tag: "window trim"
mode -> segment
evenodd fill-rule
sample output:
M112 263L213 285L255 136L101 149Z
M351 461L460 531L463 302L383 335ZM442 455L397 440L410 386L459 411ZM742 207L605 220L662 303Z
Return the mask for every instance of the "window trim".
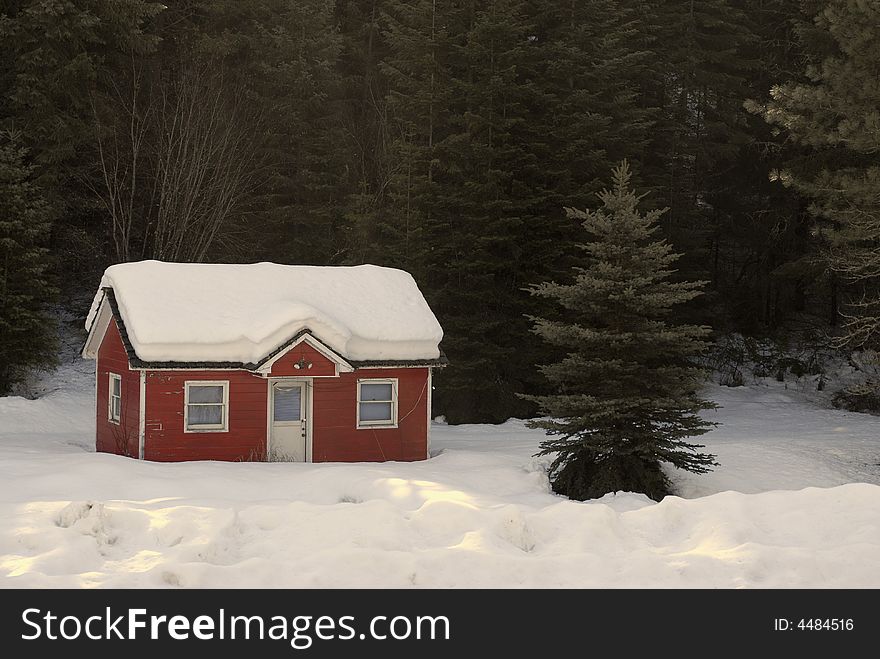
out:
M112 372L108 372L108 409L107 414L109 422L117 425L121 425L122 403L122 375ZM114 418L113 411L113 399L118 397L119 403L118 415ZM113 390L113 385L114 381L119 381L119 395L114 397Z
M229 380L188 380L184 382L184 409L183 413L184 429L184 433L219 433L228 432L229 420ZM203 405L222 405L222 416L223 422L220 424L206 424L195 427L190 427L188 416L190 391L190 388L195 386L221 386L223 393L222 403L207 403ZM193 403L193 405L199 405L199 403Z
M399 395L398 378L365 378L357 380L356 403L356 429L398 428L398 403ZM389 401L362 401L367 403L371 402L392 403L391 420L361 420L360 416L361 398L361 384L391 384L392 388L392 399Z

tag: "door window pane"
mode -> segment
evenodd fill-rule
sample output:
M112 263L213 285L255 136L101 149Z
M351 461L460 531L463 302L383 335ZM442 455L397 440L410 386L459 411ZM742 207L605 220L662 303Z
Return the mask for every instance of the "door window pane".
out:
M274 389L274 421L279 422L288 422L301 420L302 390L301 386L291 387L285 387L276 385Z

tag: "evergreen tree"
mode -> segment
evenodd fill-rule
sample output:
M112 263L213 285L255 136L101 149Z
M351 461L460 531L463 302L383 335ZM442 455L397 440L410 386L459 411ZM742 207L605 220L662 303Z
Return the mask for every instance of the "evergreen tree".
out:
M533 118L532 109L538 106L537 90L528 73L532 59L540 56L540 48L531 38L535 22L523 0L476 1L465 3L450 21L455 28L450 37L450 99L444 133L435 146L436 161L424 232L428 248L425 280L429 303L435 305L447 331L444 346L451 363L437 378L436 406L452 422L477 421L499 423L512 416L527 416L533 407L515 396L534 371L535 347L522 340L529 330L523 314L528 310L522 288L547 266L546 252L537 249L541 218L537 211L546 192L530 180L536 159L522 127Z
M259 117L256 141L260 179L248 203L244 220L226 230L227 258L272 259L280 262L326 264L334 261L340 241L339 226L348 182L344 174L349 163L349 152L343 147L342 126L333 115L339 112L339 72L337 67L342 42L336 25L333 0L247 0L205 1L206 23L201 29L201 47L206 55L220 60L246 91L249 107Z
M409 3L385 2L381 20L384 54L379 66L387 90L385 101L388 158L371 195L359 195L357 219L366 243L361 252L380 247L385 258L414 272L446 330L445 348L452 364L437 377L436 411L451 421L502 421L511 416L531 416L535 407L515 396L517 391L539 392L543 384L533 364L555 358L544 344L521 340L528 330L525 314L536 312L535 302L523 291L526 284L563 275L574 262L573 238L578 226L559 210L565 200L581 205L597 190L600 173L624 156L638 156L646 144L652 109L639 106L638 83L646 65L646 52L629 44L635 29L635 12L617 0L586 4L560 0L540 3L529 0L477 0L455 4L421 0Z
M794 146L783 138L759 116L738 110L733 114L743 133L737 151L722 161L723 180L714 182L705 199L712 207L707 270L710 275L711 287L724 314L716 314L713 322L716 331L724 327L751 334L777 331L782 324L797 318L805 330L829 317L823 305L828 299L828 282L817 265L809 230L811 221L801 196L770 181L766 173L794 154ZM800 0L733 0L732 4L741 8L749 19L743 24L745 45L754 52L759 66L748 68L739 96L766 99L772 84L789 75L802 64L803 50L796 19L799 15Z
M386 99L390 161L394 163L385 176L388 182L383 218L378 218L376 224L384 229L393 246L390 256L399 266L409 270L419 281L424 279L426 255L424 230L426 217L430 217L431 198L436 192L434 171L437 165L435 146L442 136L448 135L450 127L444 110L452 100L450 96L450 53L447 29L456 24L454 11L436 0L420 0L409 3L392 3L383 14L383 38L389 49L379 66L389 90Z
M775 87L765 111L766 121L781 128L798 143L811 149L811 157L790 163L775 176L812 199L811 211L820 222L819 232L828 242L827 257L832 270L849 283L849 299L843 310L846 339L853 345L876 347L880 342L880 255L876 249L880 234L880 169L875 162L880 149L880 90L877 83L877 72L880 68L880 5L862 0L832 0L821 5L811 0L804 7L815 14L815 29L810 36L830 49L827 56L807 68L805 81L795 81Z
M452 364L439 375L434 409L452 421L497 421L528 412L529 405L515 397L522 374L530 372L527 350L512 351L508 348L525 332L522 285L535 277L521 278L530 266L542 267L547 260L524 258L533 244L528 223L536 221L534 189L528 179L533 159L528 141L519 134L534 104L534 88L525 74L536 53L533 22L522 0L473 0L462 3L440 3L424 0L414 3L385 3L382 35L387 52L380 67L387 88L385 103L390 157L379 180L387 186L378 213L372 213L373 236L385 238L392 247L386 254L416 272L419 282L445 328L444 348Z
M643 182L651 191L649 203L670 208L661 220L662 232L683 255L679 268L688 277L714 281L713 241L717 239L716 227L726 210L719 205L721 196L729 186L736 186L739 194L741 182L732 177L733 162L750 139L743 106L748 80L759 71L757 42L746 12L733 0L624 0L629 6L639 6L642 25L640 39L652 53L651 65L642 81L643 103L657 108L656 122L651 132L652 140L639 169ZM717 310L699 309L717 301L714 288L694 304L683 308L682 313L698 311L697 317L717 316Z
M333 3L328 0L270 1L197 0L169 5L149 25L149 33L159 44L146 55L128 52L129 60L98 77L91 99L97 164L88 185L105 207L117 261L157 257L168 260L249 260L267 258L283 261L325 263L332 252L332 219L341 155L332 145L328 98L334 90L338 37L333 25Z
M98 79L112 70L118 75L129 68L132 57L141 58L156 48L157 36L149 33L151 24L164 7L161 3L144 0L117 2L102 0L11 0L0 9L0 90L0 127L17 131L35 169L34 176L51 211L53 222L50 242L59 281L65 290L64 301L72 300L79 305L82 291L74 290L73 284L99 277L109 257L103 214L83 183L83 176L93 165L91 145L94 135L91 104Z
M640 38L640 8L622 0L597 0L587 3L564 0L537 0L533 9L536 19L535 42L539 49L530 66L533 84L540 90L539 106L533 109L533 119L524 127L531 130L525 135L537 156L529 175L534 182L553 192L547 196L545 215L567 204L578 207L588 204L601 188L601 181L611 167L624 158L639 161L644 159L658 108L645 106L638 87L654 66L648 42ZM566 220L564 238L570 238L577 224Z
M49 230L49 207L34 180L34 167L25 162L27 152L20 144L20 137L8 130L0 133L0 395L8 394L12 386L24 379L31 368L52 365L55 361L55 342L54 323L47 310L47 301L51 299L53 291L48 281L47 272L48 268L46 244Z
M392 188L395 173L402 170L393 144L396 133L387 108L387 84L382 71L388 51L383 25L387 20L387 7L399 4L391 0L340 0L335 10L340 27L342 48L338 62L340 87L335 124L340 128L341 138L335 147L347 154L337 175L345 187L340 204L342 214L333 256L333 262L351 264L368 262L401 267L399 217L390 200L394 194Z
M549 418L532 421L529 426L546 430L550 437L541 444L540 455L555 455L550 472L554 491L581 500L621 490L642 492L658 500L669 492L669 483L660 466L664 462L695 473L705 473L714 463L712 456L695 451L701 447L684 439L707 432L712 427L698 413L715 407L696 393L701 373L694 360L706 349L707 327L675 324L671 317L673 308L698 296L703 282L670 282L677 256L665 240L656 239L657 221L664 211L638 212L639 197L630 188L631 173L625 161L613 171L613 187L598 194L603 206L596 211L566 210L571 218L581 220L589 240L581 246L587 256L584 265L576 268L573 284L547 282L530 287L531 294L553 301L563 309L558 318L534 318L534 333L568 353L560 362L540 368L558 393L530 397Z

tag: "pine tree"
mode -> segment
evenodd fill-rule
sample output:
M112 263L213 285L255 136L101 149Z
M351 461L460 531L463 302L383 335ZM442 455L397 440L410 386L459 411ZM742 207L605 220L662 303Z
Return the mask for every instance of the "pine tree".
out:
M395 134L387 107L387 83L382 72L382 65L389 52L383 29L386 7L399 4L392 0L339 0L336 4L336 19L340 29L341 47L337 68L340 80L335 123L341 130L341 137L334 146L346 154L338 175L344 189L338 205L341 211L333 262L351 264L368 262L400 267L402 263L396 209L390 208L391 184L394 172L399 170L392 145Z
M344 55L348 92L347 133L356 156L348 169L352 174L344 221L348 239L342 247L344 263L372 262L408 270L421 282L423 259L422 218L429 190L430 156L441 86L435 37L440 31L436 0L422 0L404 3L391 0L358 0L348 3L345 14Z
M539 455L555 455L550 472L554 491L582 501L620 490L642 492L658 500L669 492L669 482L661 468L662 462L696 473L704 473L715 463L712 456L696 452L700 447L684 439L705 433L714 425L701 419L698 412L715 407L696 393L701 373L694 360L706 349L707 327L675 324L671 317L672 308L698 296L703 282L672 282L672 266L679 257L665 240L656 239L657 221L664 211L654 210L643 214L637 209L641 198L630 189L631 172L625 161L613 170L613 187L598 194L603 206L596 211L566 210L572 219L582 220L589 239L581 246L587 257L571 284L547 282L529 288L532 294L555 302L562 310L557 318L533 318L535 334L568 353L560 362L540 368L558 393L530 397L549 418L534 420L529 426L544 429L550 437L542 443Z
M3 92L0 102L0 128L19 131L21 145L29 149L29 161L36 166L35 180L49 206L52 219L51 246L58 270L56 279L64 288L63 302L81 303L75 284L98 277L107 263L105 226L102 213L82 180L92 165L91 143L94 137L91 103L98 79L110 71L123 72L130 67L131 57L141 58L155 48L157 36L150 33L150 25L163 10L162 3L145 0L110 2L103 0L14 0L5 3L0 11L0 88Z
M536 18L535 41L539 51L532 65L532 83L541 91L540 106L525 127L532 130L527 136L537 156L529 175L536 183L549 189L547 213L565 205L585 206L601 188L601 180L613 164L625 158L641 160L650 138L657 108L643 106L639 95L639 84L654 64L646 43L639 41L641 7L632 7L624 0L594 0L588 3L565 0L536 0L534 11ZM564 226L571 227L574 223L567 221Z
M782 137L760 117L738 108L731 114L743 134L736 153L724 158L716 170L723 176L714 182L705 200L711 205L711 229L708 259L705 270L710 273L711 286L717 298L716 311L720 307L726 318L713 313L713 323L717 332L728 321L733 329L750 334L776 330L797 313L802 327L814 324L813 315L827 299L827 280L817 268L809 231L810 219L802 196L770 181L766 173L791 155L796 146ZM731 4L742 9L749 20L740 27L746 31L741 40L759 64L743 69L746 77L734 103L741 103L744 97L766 99L772 85L801 65L804 49L796 28L801 0L732 0Z
M546 280L568 272L577 250L569 248L578 226L561 212L563 202L582 204L599 188L600 174L622 157L637 156L646 143L651 111L638 105L637 84L645 66L646 52L630 46L636 15L618 0L574 4L569 0L475 0L456 4L422 0L413 2L383 2L382 23L384 53L379 66L387 91L385 102L388 153L382 185L365 186L354 217L368 243L362 250L382 248L385 258L414 271L446 329L444 347L452 364L438 376L434 408L452 422L497 421L534 414L534 406L516 397L516 391L541 392L542 381L533 364L555 358L542 343L522 340L529 330L525 315L538 311L524 289L528 282Z
M331 0L272 0L214 0L204 2L207 21L200 27L203 50L213 45L213 56L221 60L246 91L249 106L260 116L257 161L261 163L260 182L251 194L245 218L226 232L232 258L262 259L269 258L285 262L325 264L332 261L338 248L337 228L347 183L343 175L350 162L350 153L342 146L342 127L333 114L339 112L339 75L336 68L342 47Z
M534 360L521 341L526 332L523 286L534 279L529 269L543 267L548 261L532 253L541 192L529 183L534 158L528 140L522 139L520 129L529 120L531 108L538 104L534 86L524 75L538 48L530 39L535 23L522 0L473 0L448 9L440 24L444 26L440 66L444 76L446 99L434 128L431 179L422 206L424 257L424 289L445 328L444 348L451 363L437 379L436 409L452 422L498 422L529 413L531 406L514 395L522 389L522 378L533 371ZM409 94L413 117L424 117L424 95ZM430 74L418 78L429 88Z
M650 203L670 208L661 221L663 233L683 255L678 267L686 276L713 281L713 242L718 240L716 227L726 210L718 206L720 196L733 184L732 163L748 141L747 114L742 107L748 79L758 70L757 46L747 13L732 0L624 0L628 5L641 7L643 40L652 51L651 66L643 81L643 102L658 108L652 139L645 158L639 161L641 181L651 190ZM686 310L703 318L712 313L704 308L716 300L713 288Z
M767 121L781 128L798 143L811 150L811 158L789 163L776 177L812 199L811 211L821 224L815 232L828 241L827 257L830 268L849 284L848 301L843 310L845 338L853 345L875 347L880 343L880 255L876 249L880 234L880 169L877 165L877 155L880 151L880 89L877 83L877 72L880 68L880 4L863 0L832 0L820 7L812 0L804 5L815 13L815 31L810 37L830 50L830 54L807 68L805 82L791 82L773 88L771 101L764 109Z
M0 133L0 395L6 395L14 385L22 380L32 368L53 365L55 358L54 324L47 310L46 301L51 299L53 291L47 280L47 250L43 246L47 241L49 229L49 208L34 180L34 166L25 163L26 151L19 143L21 138L8 130Z

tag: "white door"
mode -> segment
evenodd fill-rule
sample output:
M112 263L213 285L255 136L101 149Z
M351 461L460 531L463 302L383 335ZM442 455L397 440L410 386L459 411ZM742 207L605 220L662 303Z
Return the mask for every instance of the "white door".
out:
M304 384L300 382L288 382L281 381L272 383L271 387L270 414L271 426L270 449L270 460L279 461L302 462L306 461L306 427L303 413L305 400L305 391Z

